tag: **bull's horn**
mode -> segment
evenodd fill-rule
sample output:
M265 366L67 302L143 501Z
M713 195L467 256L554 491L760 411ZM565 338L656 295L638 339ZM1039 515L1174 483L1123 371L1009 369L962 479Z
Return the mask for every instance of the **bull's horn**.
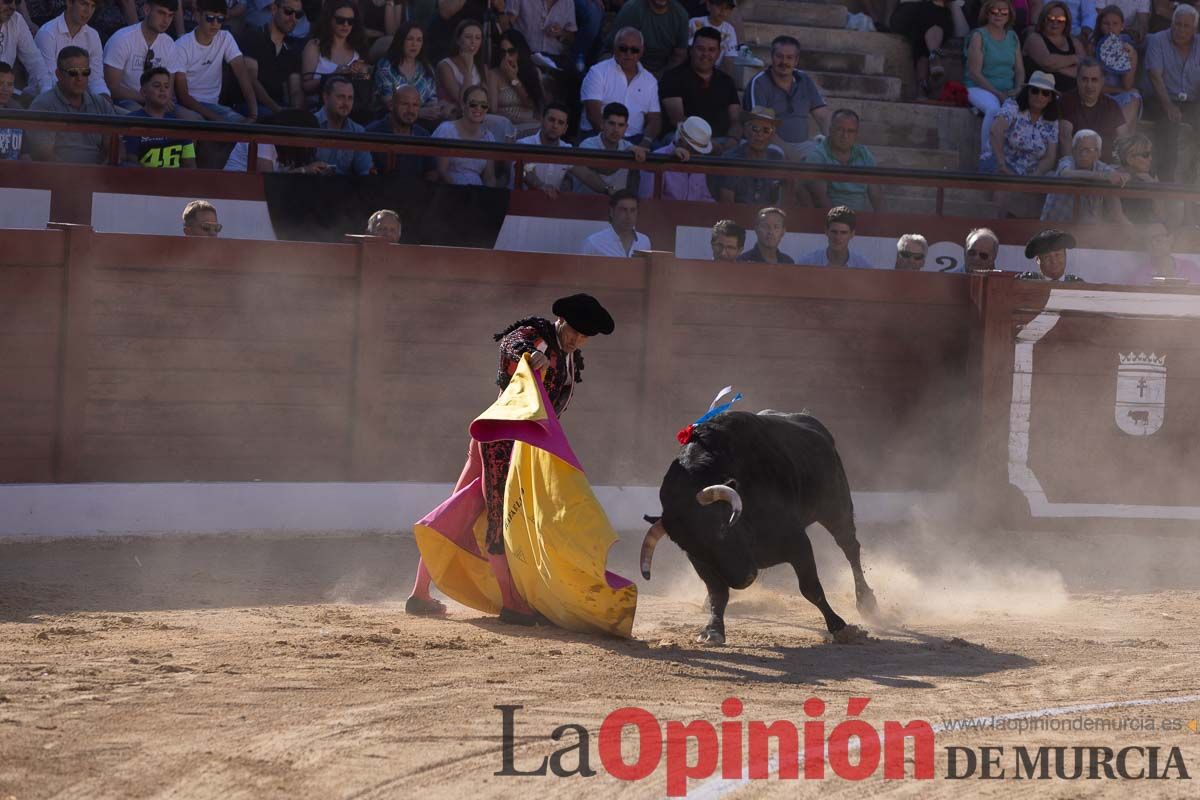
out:
M707 487L697 494L696 499L702 505L708 505L714 502L723 501L731 504L732 512L728 524L732 525L736 523L742 511L742 501L736 490L729 486L720 484Z
M642 545L640 558L642 575L645 579L649 580L651 576L651 567L654 550L659 540L666 534L666 530L661 521L661 520L655 522L647 532Z

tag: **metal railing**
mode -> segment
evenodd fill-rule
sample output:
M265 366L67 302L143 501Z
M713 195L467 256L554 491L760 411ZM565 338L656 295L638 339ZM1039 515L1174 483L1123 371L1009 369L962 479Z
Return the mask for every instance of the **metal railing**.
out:
M925 187L936 190L936 216L944 216L945 191L951 189L1066 194L1079 198L1086 195L1200 202L1200 192L1194 186L1162 183L1119 186L1089 181L882 167L867 168L817 165L785 161L750 160L697 156L686 162L659 155L648 155L644 162L636 162L630 153L531 146L373 133L356 133L256 124L170 120L135 117L53 113L0 109L0 125L32 130L113 135L109 163L117 163L119 152L116 137L165 135L202 141L248 143L247 172L256 173L257 149L262 143L303 148L333 148L388 153L398 156L461 157L508 161L575 165L605 169L634 169L655 173L655 198L661 197L663 172L677 172L776 179L792 182L835 180L873 185Z

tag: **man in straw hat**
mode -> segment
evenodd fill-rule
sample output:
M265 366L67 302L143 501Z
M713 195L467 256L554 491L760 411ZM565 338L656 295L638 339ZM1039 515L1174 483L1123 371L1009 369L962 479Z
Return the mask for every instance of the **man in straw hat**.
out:
M552 307L554 321L535 316L516 321L494 336L499 343L499 366L496 383L504 391L523 356L530 355L530 366L541 375L547 396L557 416L565 412L583 370L582 347L591 336L611 334L615 328L611 314L593 297L586 294L575 294L555 301ZM481 473L487 514L487 555L492 572L499 584L503 603L500 620L517 624L532 625L535 620L532 610L514 586L504 549L503 526L504 494L513 447L512 439L482 443L471 440L467 462L454 489L455 494ZM416 582L405 607L408 614L437 615L445 614L445 606L430 595L431 576L423 561L418 566Z
M729 158L762 161L782 161L786 158L782 148L772 143L777 125L774 109L764 106L757 106L743 114L743 123L744 140L724 155ZM725 203L735 203L762 206L773 206L779 203L781 181L772 178L747 175L726 175L714 179L718 189L718 201Z

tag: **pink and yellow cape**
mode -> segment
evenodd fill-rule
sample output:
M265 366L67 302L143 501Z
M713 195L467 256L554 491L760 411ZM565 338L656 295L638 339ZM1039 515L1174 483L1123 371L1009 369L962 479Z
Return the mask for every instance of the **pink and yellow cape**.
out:
M479 442L513 439L514 447L505 491L504 538L513 581L529 605L560 627L580 632L602 632L630 638L637 602L637 587L627 579L606 570L607 552L618 538L590 487L581 465L572 451L542 385L525 358L520 363L506 391L470 425L470 435ZM485 548L486 514L480 476L474 479L413 526L417 544L438 589L458 602L486 613L498 613L501 607L500 589L490 569Z

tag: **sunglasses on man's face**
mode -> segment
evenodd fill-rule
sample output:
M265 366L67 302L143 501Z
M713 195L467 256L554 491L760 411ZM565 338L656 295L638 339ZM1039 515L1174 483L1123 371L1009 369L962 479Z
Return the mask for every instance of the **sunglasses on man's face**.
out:
M85 68L72 68L63 70L64 74L65 74L72 78L86 77L90 77L92 71L90 67Z
M226 19L225 15L203 14L204 21L210 24L217 22L222 25L223 25Z
M991 8L988 13L995 16L1008 16L1010 12L1005 8Z
M751 125L747 127L751 133L760 134L773 133L773 128L769 125Z
M218 223L201 223L197 226L207 233L212 233L214 234L222 232L223 226Z
M905 251L899 251L899 254L902 258L910 260L920 260L925 258L925 253L921 252Z
M621 45L617 47L618 52L629 54L638 54L642 52L642 48L634 46Z
M488 102L482 101L470 101L466 104L469 108L474 109L488 110L489 106Z
M981 261L987 261L991 259L992 255L990 252L982 251L972 248L967 251L968 255Z
M303 9L293 9L284 7L279 9L285 16L297 18L303 18L304 14Z
M1035 95L1042 96L1054 96L1054 91L1048 89L1044 89L1035 87L1030 87L1029 92L1031 96Z
M357 17L333 16L334 24L338 25L353 26L355 23Z
M1067 20L1065 17L1059 16L1053 17L1048 17L1046 22L1050 23L1065 24Z

